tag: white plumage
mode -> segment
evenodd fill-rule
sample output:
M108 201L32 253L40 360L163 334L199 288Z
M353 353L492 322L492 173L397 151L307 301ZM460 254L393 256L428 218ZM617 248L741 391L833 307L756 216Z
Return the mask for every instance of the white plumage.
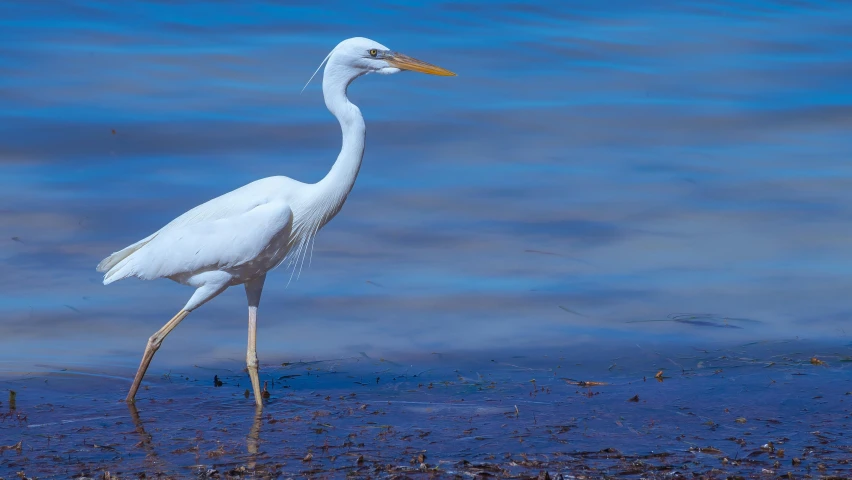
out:
M110 256L98 265L98 271L105 272L104 285L132 276L145 280L167 278L187 284L195 273L211 270L222 270L233 276L238 284L278 265L290 249L291 243L300 241L291 235L294 223L291 192L310 187L285 177L269 177L249 184L198 206L180 216L152 235ZM305 223L307 215L302 214L300 220Z
M142 361L126 400L133 403L137 390L154 354L170 331L189 313L231 286L245 284L249 307L249 342L246 361L257 405L262 405L257 369L256 342L256 314L266 274L284 262L296 268L306 258L318 231L340 211L358 175L364 151L366 128L360 111L346 96L347 87L357 77L372 72L390 74L405 70L448 76L452 72L391 51L374 41L359 37L346 40L337 45L324 61L323 92L327 107L340 122L343 138L341 152L328 174L316 184L307 184L282 176L264 178L217 197L184 213L153 234L107 257L96 268L104 274L104 285L133 276L146 280L167 278L197 289L180 312L149 339Z

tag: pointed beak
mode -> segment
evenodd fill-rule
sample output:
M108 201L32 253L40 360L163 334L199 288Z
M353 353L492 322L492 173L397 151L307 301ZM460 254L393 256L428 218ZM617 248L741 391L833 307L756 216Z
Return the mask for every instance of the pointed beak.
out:
M404 70L419 72L427 74L442 76L456 76L456 74L448 70L399 53L394 52L394 53L385 57L385 60L392 66Z

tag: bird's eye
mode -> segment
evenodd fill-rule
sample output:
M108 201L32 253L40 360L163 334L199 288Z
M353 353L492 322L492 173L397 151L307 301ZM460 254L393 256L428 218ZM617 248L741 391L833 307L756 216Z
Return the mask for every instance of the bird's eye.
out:
M376 49L371 49L369 52L372 57L376 57L378 52Z

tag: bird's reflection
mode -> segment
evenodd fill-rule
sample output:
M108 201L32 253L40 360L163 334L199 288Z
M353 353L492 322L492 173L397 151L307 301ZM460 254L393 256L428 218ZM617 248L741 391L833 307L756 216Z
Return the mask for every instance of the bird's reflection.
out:
M134 403L126 403L136 431L141 440L135 445L145 450L146 454L146 466L150 468L158 467L162 469L167 466L167 461L158 455L154 446L153 436L146 431L138 410ZM246 468L252 473L256 468L260 439L260 431L262 422L263 408L256 405L252 425L249 431L246 442L248 458Z
M255 471L260 438L260 429L262 421L263 406L255 406L255 413L253 423L247 438L247 451L249 456L247 468L251 471Z
M127 403L131 418L135 426L135 429L141 440L135 445L144 449L146 453L146 457L145 461L146 467L153 467L165 464L158 456L153 444L153 437L146 431L139 415L138 409L134 403Z

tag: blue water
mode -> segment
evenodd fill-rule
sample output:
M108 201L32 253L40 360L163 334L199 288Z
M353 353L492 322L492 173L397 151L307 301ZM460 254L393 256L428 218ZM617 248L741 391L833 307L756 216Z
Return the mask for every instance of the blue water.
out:
M125 281L104 288L94 266L110 253L144 237L193 206L256 179L281 173L307 182L321 179L337 155L341 132L323 104L318 80L298 93L329 50L345 37L362 36L459 73L454 79L408 74L359 78L349 92L368 122L367 152L360 177L342 213L318 236L311 265L287 287L290 272L278 271L268 278L260 314L260 358L301 358L358 352L420 352L623 342L738 342L795 337L850 342L847 327L852 309L852 4L783 1L701 2L404 2L206 3L72 1L0 3L0 349L4 366L41 362L136 364L146 338L184 305L192 290L167 281ZM153 367L243 357L246 327L244 294L235 287L191 315L166 341ZM714 314L705 322L637 322L672 319L679 313Z

